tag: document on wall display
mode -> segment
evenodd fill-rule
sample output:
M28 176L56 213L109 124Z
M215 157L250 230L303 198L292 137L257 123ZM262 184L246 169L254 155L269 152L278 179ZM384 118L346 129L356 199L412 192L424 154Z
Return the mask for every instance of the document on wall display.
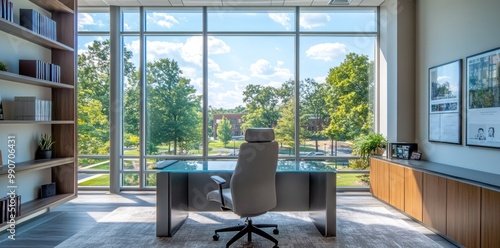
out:
M500 48L497 49L492 50L479 54L467 57L467 140L467 145L493 147L500 148L500 138L495 131L500 130Z
M457 144L461 144L461 117L460 113L461 107L461 70L462 60L457 60L448 63L429 68L429 141L449 143Z

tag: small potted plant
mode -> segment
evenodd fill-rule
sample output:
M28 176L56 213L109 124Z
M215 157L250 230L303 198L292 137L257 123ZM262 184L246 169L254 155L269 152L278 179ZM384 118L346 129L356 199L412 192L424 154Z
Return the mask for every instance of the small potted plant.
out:
M363 158L367 158L370 155L382 155L385 151L387 141L382 134L376 133L369 133L369 134L361 136L357 139L356 139L354 143L353 152Z
M38 142L38 146L37 150L35 154L35 159L48 159L52 158L52 146L55 142L53 141L51 136L47 134L41 134L40 138Z
M5 63L0 61L0 71L7 71L7 64L5 64Z

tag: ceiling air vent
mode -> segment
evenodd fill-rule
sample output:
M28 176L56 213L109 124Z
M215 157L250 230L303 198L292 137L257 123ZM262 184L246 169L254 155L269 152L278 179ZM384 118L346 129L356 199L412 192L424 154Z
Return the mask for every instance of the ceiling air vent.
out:
M352 0L331 0L329 3L329 5L348 5L350 4Z

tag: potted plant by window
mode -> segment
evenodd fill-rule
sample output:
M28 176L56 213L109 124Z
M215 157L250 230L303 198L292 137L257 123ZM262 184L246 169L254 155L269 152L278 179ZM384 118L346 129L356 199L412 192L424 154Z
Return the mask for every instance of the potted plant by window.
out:
M48 159L52 158L52 146L55 142L53 141L51 136L47 134L41 134L40 138L38 142L38 146L37 150L35 154L35 159Z
M354 142L353 150L353 154L360 156L361 161L360 161L362 169L366 169L369 165L368 163L370 155L381 155L385 152L387 141L383 135L378 133L369 133L369 134L358 137Z

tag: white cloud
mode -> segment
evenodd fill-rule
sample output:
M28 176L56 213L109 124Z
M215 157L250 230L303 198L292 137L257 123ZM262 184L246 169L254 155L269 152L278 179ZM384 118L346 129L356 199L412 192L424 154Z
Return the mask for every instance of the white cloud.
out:
M313 59L327 61L331 61L335 58L342 58L347 52L346 45L341 43L336 42L338 43L323 43L315 45L311 47L306 51L306 55L311 58Z
M324 77L315 77L314 80L318 83L325 83L326 81L326 76L322 76Z
M287 13L269 13L268 15L270 19L271 19L276 22L285 27L286 30L290 30L291 27L290 18Z
M270 62L264 59L259 59L254 63L250 65L250 71L252 72L252 76L261 77L266 77L270 76L274 74L274 69Z
M225 71L227 72L215 73L214 76L220 79L232 82L241 82L249 80L249 77L245 75L235 71Z
M150 14L148 17L148 22L153 22L162 27L170 28L176 24L179 24L179 21L173 16L169 15L166 13L164 13L154 12L152 16Z
M217 54L221 54L228 53L232 50L231 49L223 40L219 39L216 38L212 36L208 36L208 52L210 55ZM195 37L200 39L200 45L202 37Z
M81 30L86 30L85 27L87 25L93 25L95 24L95 20L94 19L90 14L86 13L79 13L78 16L78 29Z
M276 66L274 66L268 61L264 59L259 59L254 63L250 65L250 70L252 74L252 76L262 78L281 77L279 78L287 79L293 77L293 75L288 69L280 67L285 63L282 61L277 61Z
M303 13L305 14L301 14L300 21L300 26L306 29L310 29L318 27L324 26L330 21L330 17L328 14L320 13Z

